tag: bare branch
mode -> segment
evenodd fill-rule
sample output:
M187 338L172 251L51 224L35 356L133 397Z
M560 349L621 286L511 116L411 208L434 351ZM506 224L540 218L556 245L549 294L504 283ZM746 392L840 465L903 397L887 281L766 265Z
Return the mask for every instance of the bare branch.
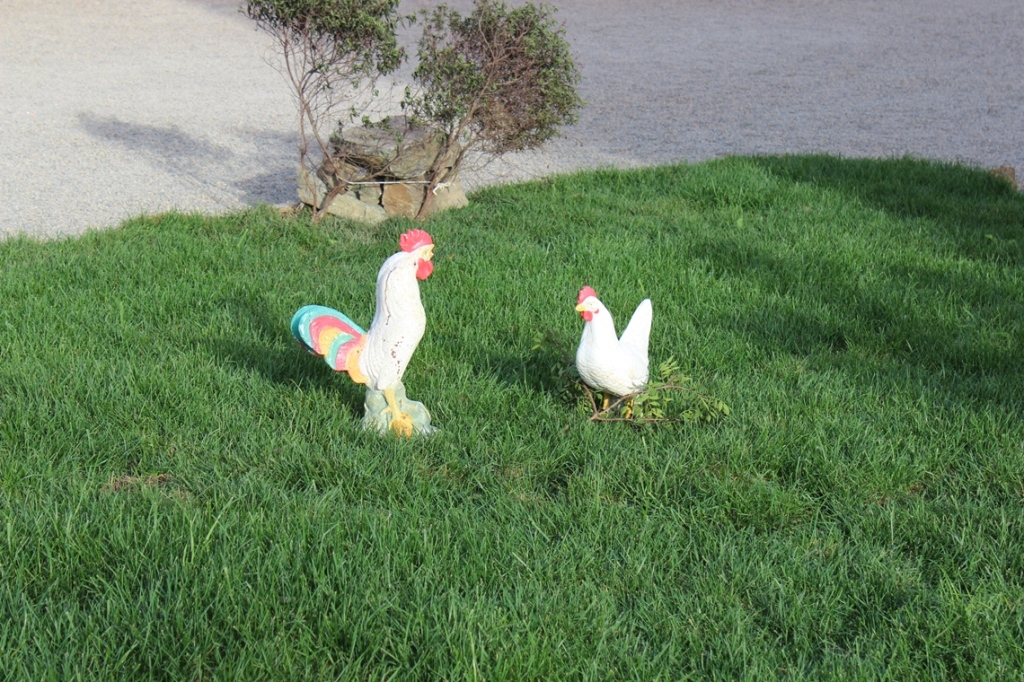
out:
M395 69L404 60L404 51L397 46L396 28L400 19L396 14L399 0L246 0L247 15L276 41L281 60L280 68L292 91L298 109L300 168L307 173L307 184L312 185L318 162L331 157L330 132L335 124L335 113L339 107L354 102L362 84L369 90L378 77ZM307 187L313 199L313 220L320 220L333 198L347 189L345 182L331 188L318 206L316 187ZM320 159L311 158L311 143L316 144Z

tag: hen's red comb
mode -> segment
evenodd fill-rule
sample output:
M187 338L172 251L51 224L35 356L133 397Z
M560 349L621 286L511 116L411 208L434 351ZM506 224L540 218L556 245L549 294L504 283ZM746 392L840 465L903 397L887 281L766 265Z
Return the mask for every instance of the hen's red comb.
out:
M425 231L420 229L412 229L403 234L400 238L399 244L402 251L407 252L411 252L421 247L433 244L431 235Z
M579 291L577 303L578 304L582 303L586 298L591 297L597 298L597 295L593 288L589 286L585 286Z

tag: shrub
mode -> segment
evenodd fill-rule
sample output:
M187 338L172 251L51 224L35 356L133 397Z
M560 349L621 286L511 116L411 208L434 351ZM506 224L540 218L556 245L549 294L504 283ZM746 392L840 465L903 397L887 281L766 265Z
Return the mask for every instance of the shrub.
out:
M246 0L245 13L276 41L281 61L279 68L286 77L298 105L300 142L300 164L307 177L313 178L321 159L330 157L330 134L337 120L337 111L347 106L354 114L361 89L371 88L378 77L392 72L404 61L405 51L398 46L396 31L400 19L397 9L400 0ZM314 206L314 218L319 218L332 199L346 187L342 184L329 193L320 206ZM314 143L319 154L313 157L310 152Z
M424 12L424 31L418 45L419 63L412 76L421 93L408 101L414 115L441 129L447 143L438 155L420 215L426 214L434 187L456 174L471 149L493 156L536 148L558 134L559 126L576 123L578 110L583 104L575 88L580 78L562 27L553 21L554 7L530 3L512 10L499 0L476 0L474 10L466 17L445 5Z

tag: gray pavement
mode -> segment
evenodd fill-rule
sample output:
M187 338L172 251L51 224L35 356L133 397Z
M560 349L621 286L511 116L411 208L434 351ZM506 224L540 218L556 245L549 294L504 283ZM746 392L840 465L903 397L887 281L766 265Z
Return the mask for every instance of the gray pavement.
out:
M508 158L463 178L470 187L598 166L626 167L714 158L733 154L822 152L852 157L920 156L986 167L1010 165L1024 172L1024 3L1019 0L634 0L554 0L582 70L581 94L589 102L578 125L540 152ZM272 46L231 0L0 0L0 234L26 233L46 237L110 227L131 216L173 209L217 213L252 204L293 202L297 139L294 108L283 78L267 62ZM427 0L406 0L405 9L423 7Z

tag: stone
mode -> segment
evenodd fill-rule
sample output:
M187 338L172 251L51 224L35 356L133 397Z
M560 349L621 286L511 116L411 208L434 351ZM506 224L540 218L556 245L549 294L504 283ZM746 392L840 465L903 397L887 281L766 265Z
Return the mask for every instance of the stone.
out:
M435 189L433 198L428 208L428 215L449 209L466 207L469 203L460 180L457 178L440 186Z
M331 139L334 155L322 163L317 176L326 180L328 188L348 179L355 182L344 195L337 197L328 208L327 212L359 220L379 223L380 215L416 218L424 204L426 180L432 168L439 168L442 175L450 174L455 161L461 152L461 147L456 146L443 158L437 159L442 147L442 133L433 128L410 124L404 115L390 119L386 125L375 125L339 129ZM456 177L437 188L424 215L469 205L460 181ZM312 205L312 194L300 177L300 196L305 203ZM327 191L318 178L314 183L319 197ZM354 205L353 200L366 204L370 211Z
M1020 189L1016 180L1015 170L1013 166L1004 165L992 169L991 173L996 177L1005 179L1015 189Z
M355 185L354 190L357 197L360 201L377 206L381 206L381 201L383 189L383 185L376 183L371 184L361 184Z
M321 169L326 175L349 180L363 177L368 174L366 170L358 166L342 161L338 162L328 157L321 165Z
M382 205L384 210L388 215L415 218L423 202L424 184L386 183L383 190Z
M381 207L362 202L349 192L335 197L327 207L326 212L336 216L370 224L380 223L388 218L388 214ZM298 194L300 201L310 206L314 205L314 191L316 196L316 204L320 203L326 194L326 187L320 179L300 168L298 172Z
M342 128L332 136L331 142L335 153L352 164L365 167L372 173L399 179L407 179L427 175L441 149L441 133L435 129L417 125L410 125L405 116L389 118L387 126Z

